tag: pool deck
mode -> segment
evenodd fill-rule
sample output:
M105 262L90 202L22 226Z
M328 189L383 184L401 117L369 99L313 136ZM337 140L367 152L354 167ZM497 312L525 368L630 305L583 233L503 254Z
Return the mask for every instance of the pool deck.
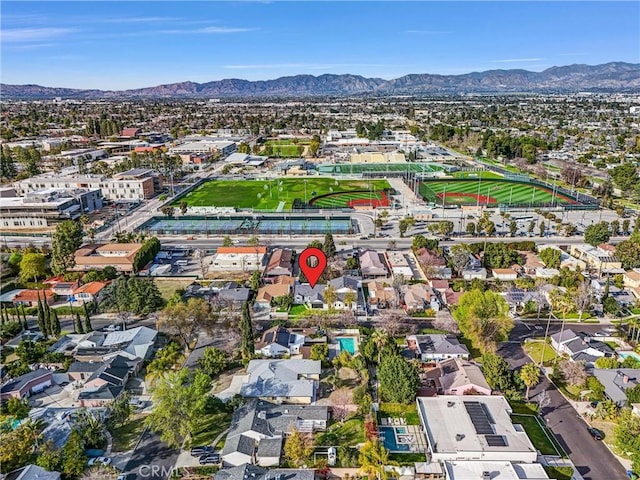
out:
M383 437L393 431L393 435L395 435L395 445L401 445L408 446L409 450L389 449L390 453L426 453L428 449L428 446L426 437L420 426L414 425L402 425L390 424L384 425L381 421L379 437ZM404 429L402 434L397 432L399 428ZM387 419L390 420L400 420L398 419ZM388 448L386 443L384 448Z

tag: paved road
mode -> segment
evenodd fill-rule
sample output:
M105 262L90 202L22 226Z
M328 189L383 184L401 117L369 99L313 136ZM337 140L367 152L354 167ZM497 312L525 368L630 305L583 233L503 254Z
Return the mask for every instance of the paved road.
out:
M550 427L576 467L585 480L621 480L627 478L626 471L604 444L593 439L587 431L587 424L566 399L562 395L551 382L545 378L531 391L531 399L535 401L535 397L544 390L548 391L551 402L545 409L542 416ZM532 331L521 323L517 323L510 336L510 341L501 345L498 353L504 357L512 367L519 367L531 361L523 351L521 342L523 338L541 334L540 332ZM582 325L578 328L582 331L590 331L598 325ZM559 325L552 325L549 331L559 330Z
M159 435L147 430L144 433L142 438L127 464L124 471L136 474L136 478L141 480L156 479L166 480L169 477L178 457L180 451L169 447L161 441Z

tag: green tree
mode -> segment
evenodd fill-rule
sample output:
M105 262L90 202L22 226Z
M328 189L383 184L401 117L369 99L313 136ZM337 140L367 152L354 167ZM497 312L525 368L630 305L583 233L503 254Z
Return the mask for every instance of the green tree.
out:
M93 331L93 328L91 322L90 314L86 303L83 302L84 322L84 327L85 333L87 333Z
M383 357L378 368L378 376L380 384L380 392L383 399L391 402L407 404L414 401L419 383L419 377L418 372L414 364L407 361L402 357L397 355Z
M179 205L179 208L182 215L184 215L187 213L188 207L188 203L185 201L181 201Z
M217 348L213 347L208 347L203 350L203 355L199 360L199 365L201 369L211 377L215 377L228 367L228 354Z
M0 434L0 472L5 473L14 470L28 464L32 460L35 443L33 436L23 424L11 432Z
M517 222L511 219L509 228L510 232L510 236L513 237L514 237L517 232L518 229Z
M75 478L81 475L85 468L87 459L84 453L84 445L81 434L76 430L74 429L68 439L62 450L62 462L61 469L63 474L68 477Z
M611 236L611 233L608 222L603 221L589 226L585 229L584 236L585 242L593 246L608 242Z
M613 357L598 357L595 362L595 366L600 369L612 369L619 368L620 364L617 358Z
M60 335L61 331L61 327L57 312L54 308L51 312L50 321L50 326L51 332L53 336L57 337Z
M40 253L24 253L20 262L20 278L21 282L33 281L37 283L37 279L46 276L46 256Z
M313 360L319 360L323 361L328 358L329 350L327 343L318 343L313 345L312 344L310 358Z
M539 256L540 258L547 268L559 269L561 262L561 250L554 248L546 248L539 252Z
M308 434L299 432L295 427L290 434L285 438L284 449L284 456L288 463L293 467L298 467L308 462L313 452L314 446L312 436Z
M507 302L500 294L490 291L483 292L476 289L463 293L454 312L454 317L457 321L461 332L467 338L482 352L495 351L497 343L505 340L513 327L513 320L508 314L509 308Z
M326 257L329 259L335 256L337 251L333 237L331 233L326 233L324 241L322 248L323 253L325 253Z
M51 266L52 272L56 275L64 274L72 268L75 264L75 251L82 245L83 237L82 224L69 220L65 220L56 226L56 229L52 237Z
M544 236L546 230L546 226L543 219L543 221L540 222L539 227L539 236L542 237Z
M120 277L116 279L109 285L105 289L105 299L100 307L106 310L116 310L119 312L130 312L134 314L148 314L159 309L164 305L164 301L153 279L149 278L141 278L140 277Z
M72 311L72 315L74 319L74 328L75 332L80 334L85 333L83 328L82 325L81 319L77 310L74 314Z
M105 414L109 428L113 428L124 425L130 417L132 409L130 404L131 398L131 394L128 392L124 392L120 395L107 406Z
M358 461L360 465L360 474L365 476L370 480L376 479L379 480L387 480L392 472L388 472L385 467L389 465L397 465L397 462L391 460L387 449L382 445L378 439L367 440L360 450Z
M192 434L200 428L206 405L208 393L211 387L210 379L206 373L198 370L191 377L188 369L182 369L176 372L171 372L157 381L152 390L153 411L145 418L145 425L155 432L160 434L161 439L171 447L178 448L184 440L190 438Z
M635 232L629 239L622 242L616 247L616 257L623 263L623 268L628 269L636 268L640 267L640 232Z
M483 372L488 384L493 389L506 394L517 389L514 374L506 360L494 353L484 353L481 359Z
M58 471L61 469L62 459L62 451L56 448L54 443L50 438L41 448L38 456L36 460L37 465L49 471Z
M623 408L620 412L614 432L614 444L619 451L624 453L631 454L632 460L632 467L634 471L640 471L640 417L634 414L630 408Z
M204 329L212 330L215 319L212 314L210 304L204 299L192 297L188 299L186 303L182 302L168 306L161 312L158 321L158 326L160 330L178 339L185 349L190 350L195 337L198 332Z
M245 302L242 308L242 314L240 323L241 337L241 351L243 360L247 361L251 359L255 352L255 343L251 319L249 303Z
M7 412L6 413L18 419L23 419L27 417L31 408L30 407L27 399L9 398L3 408L3 413Z
M528 402L529 397L529 393L530 389L539 383L541 373L540 369L536 364L532 363L527 363L521 368L520 373L520 377L526 388L525 398Z
M625 163L613 168L610 172L611 176L616 185L622 190L624 194L627 194L634 190L640 182L640 176L637 167L632 163Z
M260 287L261 280L261 276L260 271L254 271L251 277L250 283L250 287L253 292L257 292Z
M475 236L476 232L476 224L473 222L468 222L465 228L465 230L468 235Z
M233 246L234 243L232 238L230 236L226 236L223 238L222 245L224 247L229 247Z

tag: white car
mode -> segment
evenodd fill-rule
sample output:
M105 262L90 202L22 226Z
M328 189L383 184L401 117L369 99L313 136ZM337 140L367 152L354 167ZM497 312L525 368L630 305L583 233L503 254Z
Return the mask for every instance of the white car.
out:
M92 458L87 462L88 466L95 466L102 465L106 466L111 464L111 458L105 457L95 457L97 458Z
M105 331L107 331L112 332L121 330L121 326L113 324L112 324L107 327L105 327Z

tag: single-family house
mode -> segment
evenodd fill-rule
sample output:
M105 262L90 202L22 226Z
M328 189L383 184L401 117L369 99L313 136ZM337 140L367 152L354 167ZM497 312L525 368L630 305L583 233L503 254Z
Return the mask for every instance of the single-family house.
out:
M48 305L52 305L55 301L55 296L52 290L48 289L43 290L29 289L20 290L13 298L12 301L15 306L22 305L28 307L37 306L39 298L42 302L46 302Z
M58 282L54 284L51 288L51 290L55 295L60 296L66 298L73 295L74 291L79 285L78 280L71 282Z
M325 303L324 292L327 285L317 284L312 288L309 283L303 283L294 285L294 304L305 305L310 308L315 309L327 309L330 307Z
M627 369L623 368L617 369L603 369L595 368L592 373L600 382L604 387L606 397L613 401L620 407L627 405L627 390L640 384L640 369Z
M228 282L216 292L212 292L214 294L211 300L231 308L240 308L249 299L251 292L250 288L243 287L235 282Z
M338 310L353 310L357 309L358 305L359 292L362 286L361 278L359 277L346 275L333 279L328 282L328 286L332 287L335 291L336 295L336 299L331 307Z
M291 249L279 248L274 250L270 257L264 272L264 277L271 277L284 275L291 276L293 273L293 264L292 260L293 256L293 252Z
M125 389L125 387L105 384L99 387L91 389L85 389L79 392L78 396L78 400L80 407L87 408L103 407L112 402L120 396Z
M32 464L30 464L10 472L3 476L3 480L60 480L61 476L60 472L54 471L49 471L39 466Z
M291 293L291 289L293 284L293 277L284 277L292 279L292 283L274 283L265 285L259 288L255 298L254 309L257 310L263 310L270 309L273 300L280 297L285 297Z
M524 258L524 262L522 266L523 273L530 275L536 275L537 270L545 266L536 253L525 251L518 251L519 255Z
M469 281L476 279L483 280L487 280L487 272L486 268L482 267L477 267L473 268L467 268L462 271L462 276L464 280Z
M613 349L608 345L584 333L576 333L570 329L566 329L562 332L559 332L551 336L551 346L559 353L569 355L573 361L583 361L588 364L593 364L598 357L612 357L615 353Z
M624 286L633 292L634 295L638 298L640 298L640 269L634 269L626 272L623 276Z
M309 329L293 332L298 329L290 329L280 326L275 326L265 331L262 335L260 341L255 344L255 350L265 357L278 357L286 355L296 355L300 354L305 342L307 335L315 332L315 329Z
M427 278L433 278L450 279L452 276L452 270L447 267L447 262L440 254L426 248L421 248L414 252L419 264Z
M278 360L252 360L247 367L247 381L240 387L240 394L246 398L257 398L278 403L301 404L311 404L315 402L317 386L321 371L321 361L311 360L285 359L287 360L276 359Z
M571 245L570 254L574 257L584 262L588 268L595 270L601 273L618 273L622 267L622 264L611 249L600 246L595 247L587 244L574 244L576 245Z
M41 392L52 385L53 381L53 375L51 371L46 369L40 368L12 379L5 383L0 388L0 401L5 401L12 398L22 399Z
M492 391L483 374L479 366L457 357L443 360L438 364L443 374L440 378L440 383L443 395L467 395L471 394L490 395Z
M395 288L392 286L379 281L372 281L367 283L368 297L367 302L372 309L382 309L396 306L398 304L398 300Z
M419 312L424 311L426 307L437 312L441 309L441 304L439 298L434 292L432 288L424 284L415 284L411 285L403 285L401 289L404 307L407 312Z
M366 250L359 255L359 259L360 269L363 277L367 278L376 277L386 277L389 273L387 268L382 259L382 256L376 250Z
M234 412L231 425L221 454L222 460L226 465L238 466L246 464L256 464L266 467L279 465L285 437L294 430L305 433L312 433L326 430L328 418L328 407L324 406L298 405L278 405L256 399L251 399Z
M496 268L492 269L492 273L493 277L497 280L504 281L515 281L517 278L517 272L511 268Z
M266 247L262 246L233 246L231 247L219 247L212 259L209 269L216 271L242 271L242 272L263 270L263 262L266 252Z
M100 361L108 360L119 355L129 360L146 360L151 353L158 332L150 327L141 326L122 331L117 331L108 333L95 331L84 334L73 334L68 336L69 340L64 347L66 351L72 351L75 359L79 361Z
M535 272L535 277L537 278L548 279L558 276L560 273L558 269L552 268L538 267Z
M108 284L107 282L93 281L94 282L89 282L74 289L73 291L73 295L75 302L80 304L85 303L98 302L101 300L104 289Z
M426 334L422 335L411 335L406 337L407 346L408 350L412 352L415 357L423 362L440 361L452 358L468 359L470 354L466 346L460 342L456 336L452 334Z
M405 253L400 251L388 250L385 253L387 263L391 270L392 276L399 278L403 278L407 280L414 279L414 273Z

